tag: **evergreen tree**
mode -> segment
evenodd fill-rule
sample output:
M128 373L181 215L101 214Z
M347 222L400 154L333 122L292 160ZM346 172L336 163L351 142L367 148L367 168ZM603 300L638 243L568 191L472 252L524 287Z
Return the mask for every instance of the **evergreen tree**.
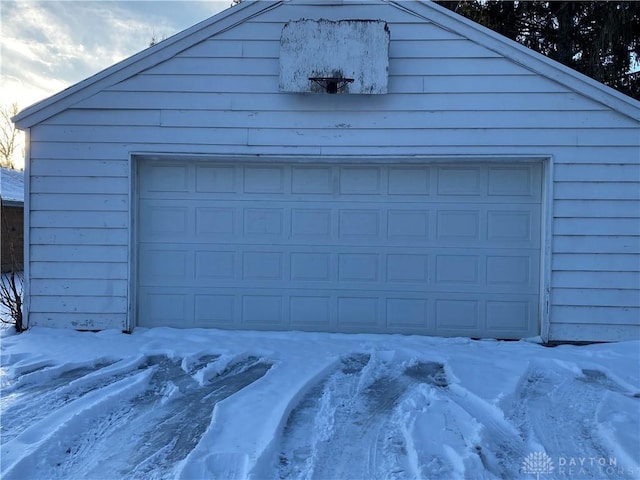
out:
M438 3L497 32L626 94L640 100L640 75L636 72L640 67L640 2L588 1L575 2L567 1L529 1L468 0L464 1L442 1Z

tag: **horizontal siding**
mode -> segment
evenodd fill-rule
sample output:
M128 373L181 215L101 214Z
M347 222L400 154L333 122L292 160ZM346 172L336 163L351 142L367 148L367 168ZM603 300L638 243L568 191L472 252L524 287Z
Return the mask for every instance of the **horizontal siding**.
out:
M31 294L37 296L62 296L71 294L75 296L106 296L126 297L128 290L128 283L126 279L62 279L32 279L32 283L30 289Z
M126 297L120 297L112 295L101 297L96 295L88 296L76 296L66 295L64 296L34 296L30 303L30 311L36 313L64 313L70 311L75 311L91 313L112 314L120 313L127 310L127 301Z
M31 176L38 177L50 176L57 177L61 176L68 177L128 177L130 168L127 161L115 162L108 160L93 159L89 162L82 160L37 158L32 160L30 166Z
M499 76L489 75L461 75L453 77L443 72L431 72L427 75L390 75L388 82L388 94L463 93L566 93L570 90L527 72L522 72ZM213 87L217 93L238 94L267 94L279 90L279 79L278 75L255 74L239 77L227 71L213 75L176 73L142 74L110 87L107 91L171 92L171 85L179 83L184 92L199 93L208 93ZM140 124L153 124L153 115L142 117ZM600 109L596 105L593 109Z
M126 313L112 313L78 312L66 311L62 313L47 312L43 313L37 312L30 312L29 317L30 325L37 325L42 327L55 328L65 327L81 330L92 330L117 329L126 330Z
M60 194L38 193L31 195L31 212L34 213L40 211L90 211L95 215L100 215L104 212L115 211L128 211L128 195L118 194ZM92 162L86 162L88 165Z
M389 57L396 58L500 58L499 54L479 45L474 44L463 38L458 37L454 39L402 40L394 39L389 46ZM241 58L267 58L278 59L280 52L280 39L235 41L217 38L202 42L175 56L179 58L211 58L209 57L236 59Z
M124 211L115 212L109 211L103 211L98 215L93 211L78 211L66 209L63 211L31 211L31 221L35 224L42 228L125 228L129 225L128 212Z
M160 142L183 143L200 145L221 144L275 145L289 144L306 145L340 145L347 141L351 146L370 146L375 139L387 146L433 146L502 144L502 146L514 146L539 145L544 142L547 146L568 146L577 141L582 145L601 145L607 141L616 146L634 146L637 142L637 129L564 130L552 129L506 129L492 128L427 130L415 128L396 129L391 135L387 129L359 129L353 128L315 129L287 128L285 124L279 128L262 128L258 129L179 127L150 127L134 126L124 129L118 126L105 126L99 129L82 126L44 126L40 127L39 140L51 143L70 143L87 139L97 143L133 143L142 138L153 145ZM557 183L557 198L573 198L581 192L580 186L575 184ZM615 184L602 182L591 186L591 190L615 190ZM632 189L632 185L625 185L626 190L616 195L638 195L637 189Z
M551 156L554 163L551 298L551 339L602 340L637 336L640 329L640 171L638 123L506 59L493 51L390 5L354 5L326 8L285 4L181 52L176 57L90 97L31 129L31 216L32 322L49 326L67 322L79 328L101 328L125 325L129 250L129 158L132 152L147 152L224 155L299 156L414 156L471 157ZM291 19L316 18L386 18L391 32L388 95L343 96L281 94L279 90L279 40L283 24ZM118 299L104 311L92 311L91 307L111 297Z
M616 309L632 308L636 308L640 307L640 293L636 290L607 288L602 286L596 289L574 288L554 288L552 294L553 301L555 306L589 306L610 307L613 316ZM559 323L571 323L570 317L563 321L564 317L561 319L553 319ZM555 316L556 312L552 311L552 316Z
M611 313L611 309L607 307L587 306L560 306L555 308L557 315L573 318L582 318L581 322L588 325L606 324L610 319ZM616 320L618 324L638 327L638 318L640 318L640 308L627 307L619 309L616 313Z
M554 226L554 233L558 235L571 235L578 232L582 235L606 235L610 232L616 232L616 234L628 236L640 236L640 219L636 218L578 218L573 217L569 218L560 218L555 221Z
M582 235L578 231L571 235L554 235L553 244L553 252L578 253L609 253L614 254L625 253L640 254L640 237L629 235L625 236L619 235L611 235L615 232L605 232L609 235L600 235L596 236Z
M525 151L509 146L492 145L460 146L453 145L436 147L426 146L419 148L412 146L351 146L347 145L333 146L316 145L312 146L287 145L269 146L229 145L195 145L184 143L179 144L167 143L160 144L140 143L125 144L119 143L51 143L32 140L30 145L33 156L51 158L57 157L63 159L91 159L97 149L100 153L100 158L104 159L109 157L118 162L126 161L132 152L187 154L278 156L282 155L363 157L386 156L390 157L407 156L437 156L458 158L462 156L494 158L520 156L520 155L543 156L550 155L550 148L546 146L530 146ZM573 147L553 146L553 155L557 162L575 162L576 158L580 158L586 163L601 163L610 157L611 148L605 146ZM618 164L624 160L633 163L637 157L638 147L618 147L612 163ZM563 200L561 202L570 204L575 201Z
M575 122L576 112L536 111L524 116L515 111L494 112L492 116L480 111L427 111L404 112L400 115L391 115L385 111L370 111L362 110L349 112L333 111L311 111L302 113L296 117L294 127L305 129L383 128L391 130L411 128L415 129L438 130L456 128L495 128L534 129L543 124L549 129L584 129L609 128L615 123L616 115L604 110L586 111L580 114L579 122ZM283 111L232 111L176 110L166 109L159 112L156 126L169 127L229 128L269 128L275 125L288 125L293 123L291 115ZM571 181L575 180L596 181L640 179L640 166L600 163L581 173L569 166L556 170L557 180ZM118 115L103 117L101 110L77 110L73 109L53 118L46 126L70 127L74 126L97 127L119 127L132 125L127 118L127 110L114 110ZM81 161L68 167L75 172L82 167ZM340 120L340 116L349 115L349 123ZM134 124L140 127L154 126L150 123ZM46 163L48 159L36 159L39 164ZM99 159L96 159L96 168L100 168ZM95 174L104 174L100 170ZM583 177L575 178L579 174Z
M183 110L232 111L275 111L298 112L330 111L345 115L352 110L396 112L417 111L470 111L479 110L488 112L503 111L551 111L564 110L577 112L599 110L597 106L589 102L583 102L579 94L556 92L535 92L527 94L507 92L501 94L498 102L495 93L447 93L426 95L421 93L408 94L394 93L383 95L356 95L345 98L340 95L331 96L320 94L299 95L275 92L257 95L253 93L220 93L184 92L176 91L176 85L171 91L168 85L165 92L124 91L103 91L80 103L74 108L103 109L107 108L124 109L153 109L161 105L163 109Z
M597 272L581 271L577 276L575 272L561 271L555 271L552 275L552 284L557 288L573 288L598 289L602 287L631 290L638 290L640 287L640 272L636 271L617 272L613 271L601 272Z
M101 262L116 263L121 263L128 257L128 246L108 245L87 245L83 246L71 245L62 245L54 244L52 245L34 245L31 250L30 260L47 262L54 258L72 258L74 262L91 262L99 258Z
M128 278L128 271L126 263L104 262L76 262L73 260L65 262L31 262L31 270L30 274L33 279L43 278L72 279L124 279Z
M560 199L584 199L587 195L589 199L596 200L600 199L607 200L640 200L640 186L638 182L627 182L623 183L619 182L556 182L554 189L555 191L555 198Z
M552 269L557 272L562 271L585 272L596 272L600 271L611 272L636 272L640 271L640 254L599 254L557 253L552 257Z
M467 58L463 60L446 58L389 58L389 76L416 76L437 74L450 76L465 75L483 75L488 70L493 75L514 75L527 72L519 66L504 58ZM204 58L198 57L192 58L177 57L146 71L147 75L172 73L178 71L186 75L275 75L279 75L279 63L277 59L267 58Z
M550 335L552 339L590 342L595 341L599 342L603 341L640 340L640 325L612 324L610 321L605 323L585 326L585 324L578 321L576 323L566 324L552 324L550 330ZM576 320L582 317L576 316Z
M104 176L98 177L93 176L89 177L45 176L31 176L31 191L35 193L44 194L67 194L71 193L94 194L125 194L129 192L129 186L128 179L123 177L108 177Z
M248 41L272 41L280 38L284 23L290 21L292 17L285 15L277 15L278 19L271 22L244 22L231 29L216 35L213 39ZM393 41L400 40L400 41L415 40L415 38L428 38L432 40L458 40L464 38L459 35L451 31L446 30L431 23L425 23L416 18L412 19L407 19L407 23L396 23L389 25ZM344 17L345 13L341 13L339 18L355 18L353 17ZM366 14L365 18L371 18L370 14ZM331 13L325 10L322 17L326 13Z
M635 200L606 200L579 199L575 200L555 200L554 205L554 214L555 218L607 218L613 216L616 218L631 218L635 219L640 218L640 204ZM589 195L588 185L585 184L585 198Z
M30 246L39 245L57 244L64 245L128 245L129 235L128 229L122 229L110 228L106 229L96 228L56 228L38 227L31 225L30 230ZM64 262L67 258L55 258L54 260ZM64 263L55 266L60 269L64 269Z
M573 163L569 164L557 164L554 173L554 177L557 182L615 182L618 184L632 182L640 183L640 163L630 164L595 164L587 165L580 163ZM584 188L586 185L580 185ZM607 121L611 122L612 118Z

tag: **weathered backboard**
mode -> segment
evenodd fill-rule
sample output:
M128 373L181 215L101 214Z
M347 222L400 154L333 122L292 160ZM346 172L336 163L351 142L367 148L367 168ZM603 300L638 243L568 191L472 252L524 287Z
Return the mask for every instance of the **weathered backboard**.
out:
M283 28L281 37L280 56L280 91L287 92L344 93L355 94L387 94L389 55L389 30L386 22L379 20L343 20L339 21L317 20L299 20L288 22Z

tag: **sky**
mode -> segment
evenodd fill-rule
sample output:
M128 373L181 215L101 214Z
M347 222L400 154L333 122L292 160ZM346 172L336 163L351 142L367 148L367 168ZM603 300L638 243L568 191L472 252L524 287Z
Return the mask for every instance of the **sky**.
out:
M64 89L146 48L153 37L160 39L173 35L229 7L231 0L189 1L54 1L0 0L1 37L0 54L0 88L3 105L16 101L21 109Z

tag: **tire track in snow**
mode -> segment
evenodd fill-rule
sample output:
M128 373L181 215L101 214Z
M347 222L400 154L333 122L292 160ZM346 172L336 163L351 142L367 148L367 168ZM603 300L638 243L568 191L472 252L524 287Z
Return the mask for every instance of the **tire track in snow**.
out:
M2 398L0 398L1 426L0 444L6 443L33 424L47 415L53 410L60 408L78 397L96 388L98 384L106 385L121 379L136 372L111 377L111 373L106 373L110 378L108 382L101 381L99 371L111 366L117 362L103 360L96 363L68 368L69 366L47 367L31 371L18 379L10 388L3 389ZM85 380L90 379L94 380L94 384ZM124 368L129 369L127 364Z
M403 399L412 389L423 383L441 384L443 380L438 374L443 365L428 363L415 365L403 370L395 371L367 355L353 355L343 359L339 369L324 382L312 389L292 412L287 421L282 438L277 474L279 478L347 478L351 479L406 478L413 476L407 450L406 438L392 415Z
M278 478L347 478L351 479L460 478L507 479L521 477L519 469L527 450L519 431L505 419L501 410L450 380L441 362L417 361L400 368L373 366L371 370L384 372L376 378L367 378L367 369L374 361L366 356L344 358L341 367L324 382L311 390L289 416L283 434L277 471Z
M529 367L515 393L509 415L513 422L517 424L524 437L537 444L553 459L580 459L601 458L608 459L625 449L614 444L612 439L603 440L598 433L600 425L600 407L611 397L626 397L627 401L637 401L633 393L609 377L605 372L593 368L586 369L572 368L553 362L534 362ZM580 478L601 478L600 470L592 465L587 464L585 468L579 469ZM624 465L620 478L626 478L623 472L638 471L638 464ZM555 465L559 469L563 465Z
M420 362L407 369L407 373L425 381L415 389L402 403L395 413L395 423L400 425L407 447L412 478L467 478L500 479L522 478L519 469L527 450L519 431L505 419L502 410L450 380L443 364L426 362Z
M5 470L6 478L21 478L21 464L34 462L45 479L61 478L95 479L104 478L161 478L169 476L170 470L191 451L209 425L214 406L219 401L230 396L264 375L271 365L254 357L216 363L217 356L202 357L196 362L169 358L161 354L145 358L130 381L125 378L118 383L131 393L115 397L111 394L102 402L100 392L114 389L108 386L89 393L90 401L81 396L74 401L84 406L76 408L73 403L66 407L71 413L66 420L54 426L54 433L43 442ZM44 420L55 424L55 411ZM14 452L15 448L10 441L7 445ZM17 436L18 448L23 438Z
M89 425L76 437L69 439L64 455L58 455L51 478L166 478L178 462L186 457L199 441L201 436L209 425L215 404L228 397L260 378L267 372L271 365L253 357L231 364L217 376L201 384L193 378L198 372L198 368L186 373L180 365L180 360L172 360L165 357L154 357L155 370L148 387L143 393L120 407L90 421Z

